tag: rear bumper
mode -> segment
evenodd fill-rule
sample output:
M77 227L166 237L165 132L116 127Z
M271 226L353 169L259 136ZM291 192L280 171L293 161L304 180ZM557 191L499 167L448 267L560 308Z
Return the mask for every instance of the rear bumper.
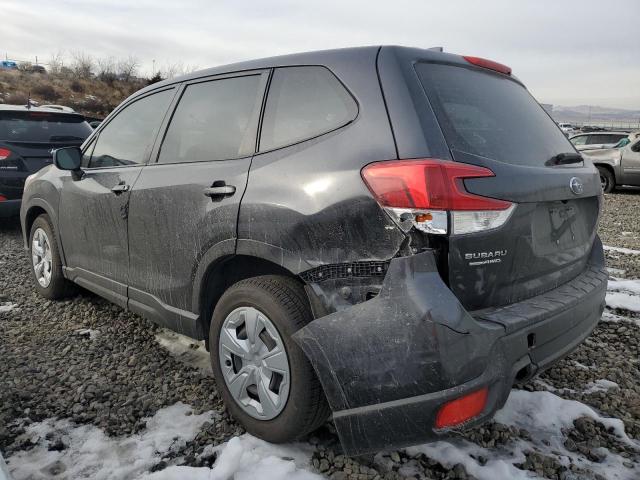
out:
M354 455L431 441L447 434L447 430L439 430L434 427L438 410L444 403L486 386L489 390L488 400L482 413L462 426L467 427L486 421L504 404L515 380L527 378L550 366L576 348L595 328L603 311L607 280L601 243L597 238L586 270L573 280L547 293L519 303L473 315L465 310L439 277L431 252L392 260L380 294L371 300L315 320L295 334L294 338L314 365L334 414L334 421L346 453ZM510 328L509 319L519 328Z
M0 218L10 217L19 215L21 203L20 199L16 200L8 200L0 202Z

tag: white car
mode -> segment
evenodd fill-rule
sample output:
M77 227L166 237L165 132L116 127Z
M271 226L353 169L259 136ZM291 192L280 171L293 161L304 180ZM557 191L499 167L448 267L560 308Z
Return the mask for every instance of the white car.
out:
M620 140L629 136L629 132L606 132L600 131L598 132L581 133L570 137L569 140L578 151L593 150L597 149L610 148L614 147Z
M567 135L567 136L575 131L574 126L569 123L558 123L559 128L560 128L565 135Z

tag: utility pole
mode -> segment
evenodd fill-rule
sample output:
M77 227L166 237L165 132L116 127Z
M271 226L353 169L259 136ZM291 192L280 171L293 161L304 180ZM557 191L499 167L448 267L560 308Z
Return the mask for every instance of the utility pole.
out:
M35 65L38 65L38 58L36 54L35 59Z
M152 62L152 79L155 75L155 59L153 59Z

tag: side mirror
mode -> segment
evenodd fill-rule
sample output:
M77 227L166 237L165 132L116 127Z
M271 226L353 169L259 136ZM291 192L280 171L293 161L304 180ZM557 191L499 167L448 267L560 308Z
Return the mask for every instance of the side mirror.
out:
M80 148L76 147L67 147L54 150L53 155L53 163L58 169L78 172L80 170L82 155Z

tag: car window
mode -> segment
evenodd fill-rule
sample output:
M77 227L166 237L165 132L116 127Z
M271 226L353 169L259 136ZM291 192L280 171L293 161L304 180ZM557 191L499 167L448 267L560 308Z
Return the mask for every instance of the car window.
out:
M573 138L570 140L573 145L585 145L587 141L589 136L587 135L582 135Z
M18 142L41 143L56 144L54 143L82 142L92 133L92 129L81 115L75 115L38 111L6 111L0 113L0 140Z
M451 149L489 158L513 165L542 166L548 160L559 154L573 151L572 145L546 112L521 84L509 77L487 70L435 63L417 63L415 68L428 97L448 144Z
M81 167L86 169L89 165L91 158L91 156L95 147L97 137L95 137L88 146L84 149L81 162Z
M161 123L174 94L174 89L169 89L142 98L124 107L100 132L89 163L89 168L121 166L145 163L147 155L154 141L156 133Z
M332 131L352 121L357 116L357 104L337 78L327 68L316 66L307 67L289 67L277 68L274 72L269 90L261 133L260 150L264 151L288 145Z
M260 93L260 75L251 75L203 82L187 86L173 115L162 145L158 161L162 163L187 162L228 159L252 154L255 150L256 122L262 100Z

